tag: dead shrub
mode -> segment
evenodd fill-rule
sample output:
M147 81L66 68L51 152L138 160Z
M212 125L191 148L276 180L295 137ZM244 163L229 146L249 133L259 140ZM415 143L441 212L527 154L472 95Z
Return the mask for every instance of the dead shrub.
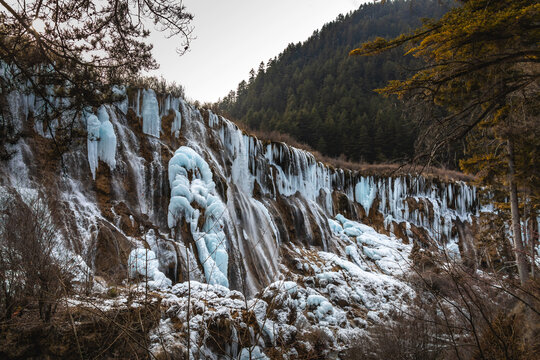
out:
M55 213L60 207L41 190L8 188L1 194L0 203L0 301L1 308L0 319L9 320L15 312L19 314L23 312L26 307L37 304L40 318L46 322L50 321L52 315L56 309L59 299L71 290L71 275L67 264L59 259L55 254L58 249L57 229L54 223Z
M333 340L331 336L322 328L318 327L314 327L302 333L298 338L298 340L309 344L310 349L299 348L300 358L313 359L327 359L328 351L333 344ZM306 354L302 354L303 351Z
M416 307L412 308L410 313L400 312L394 312L387 321L373 326L368 337L356 340L342 355L342 359L347 360L405 359L417 359L428 360L447 359L448 342L443 339L444 329L437 318L436 309L432 306L425 305L423 309L419 303Z
M396 312L387 320L370 328L366 337L351 343L349 348L341 354L343 359L434 359L536 359L540 349L540 280L533 280L524 286L509 277L475 271L456 260L448 258L444 253L434 251L430 253L432 266L426 271L416 263L412 264L413 275L408 276L408 283L415 291L417 297L408 307Z

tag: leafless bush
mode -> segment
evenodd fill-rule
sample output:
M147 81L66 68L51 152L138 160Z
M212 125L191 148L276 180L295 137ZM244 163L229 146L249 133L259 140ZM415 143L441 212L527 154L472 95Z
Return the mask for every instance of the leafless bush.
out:
M447 351L450 346L449 339L445 339L443 322L439 320L435 306L417 304L410 312L396 311L391 315L389 320L374 326L370 332L370 336L363 339L359 339L342 354L342 359L347 360L406 359L412 359L433 360L446 358Z
M57 232L53 221L55 208L48 205L49 200L43 191L28 190L20 191L13 188L6 191L0 202L0 303L2 307L0 314L1 319L9 319L16 313L20 313L28 306L38 305L40 317L45 323L49 321L56 308L59 298L69 290L70 284L70 278L62 263L53 254L56 247L57 237Z
M162 77L159 78L154 76L141 76L135 78L131 80L129 86L136 88L141 88L152 89L159 94L170 94L175 97L185 98L185 90L183 86L174 82L169 82Z
M532 281L523 287L513 278L471 270L459 261L448 258L443 252L432 254L435 267L426 272L412 266L414 273L408 280L417 293L416 301L405 310L395 314L390 321L373 327L368 338L362 346L363 351L352 346L344 358L353 359L378 359L382 358L403 359L533 359L540 347L538 336L540 330L540 283Z

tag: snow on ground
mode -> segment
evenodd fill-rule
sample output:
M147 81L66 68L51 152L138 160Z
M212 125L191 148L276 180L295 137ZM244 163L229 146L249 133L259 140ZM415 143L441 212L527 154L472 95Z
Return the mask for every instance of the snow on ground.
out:
M370 226L346 219L342 214L336 215L336 220L329 219L329 224L334 235L351 242L345 249L347 254L357 266L364 270L370 267L373 263L379 270L388 275L401 275L408 267L408 258L413 246L409 244L403 244L399 239L394 236L388 236L377 232Z

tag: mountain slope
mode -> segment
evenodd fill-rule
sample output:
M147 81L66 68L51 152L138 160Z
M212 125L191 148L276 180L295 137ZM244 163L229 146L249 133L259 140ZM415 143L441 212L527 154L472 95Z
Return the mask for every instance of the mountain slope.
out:
M240 83L236 92L232 92L217 104L220 111L252 128L266 130L276 130L289 134L324 154L335 157L343 154L351 160L373 162L395 160L412 155L416 133L411 120L401 117L402 109L397 101L380 97L373 90L384 85L388 80L402 78L407 71L417 65L417 61L410 57L404 57L397 51L370 58L348 58L348 51L377 36L392 37L417 27L422 17L438 18L451 6L445 1L422 0L404 1L399 0L362 5L359 9L326 25L303 43L291 44L278 56L259 68L257 72L252 72L249 81Z

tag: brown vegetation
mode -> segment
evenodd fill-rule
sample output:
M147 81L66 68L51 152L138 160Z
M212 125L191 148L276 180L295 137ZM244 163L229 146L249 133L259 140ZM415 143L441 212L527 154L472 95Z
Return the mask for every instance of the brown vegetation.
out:
M0 195L0 259L0 320L9 320L16 314L20 314L28 307L37 306L39 310L39 318L48 323L56 309L58 300L70 291L71 285L71 275L69 269L71 265L68 260L60 259L54 254L57 249L57 230L54 223L54 214L59 207L40 190L23 192L8 188L6 192Z
M63 301L56 314L48 324L36 320L35 310L30 310L22 315L0 325L0 358L7 359L50 358L73 359L94 359L98 358L133 359L143 359L151 357L148 351L148 331L156 326L160 318L159 302L145 303L132 306L123 304L104 310L99 304L102 300L96 299L90 302L75 306Z

